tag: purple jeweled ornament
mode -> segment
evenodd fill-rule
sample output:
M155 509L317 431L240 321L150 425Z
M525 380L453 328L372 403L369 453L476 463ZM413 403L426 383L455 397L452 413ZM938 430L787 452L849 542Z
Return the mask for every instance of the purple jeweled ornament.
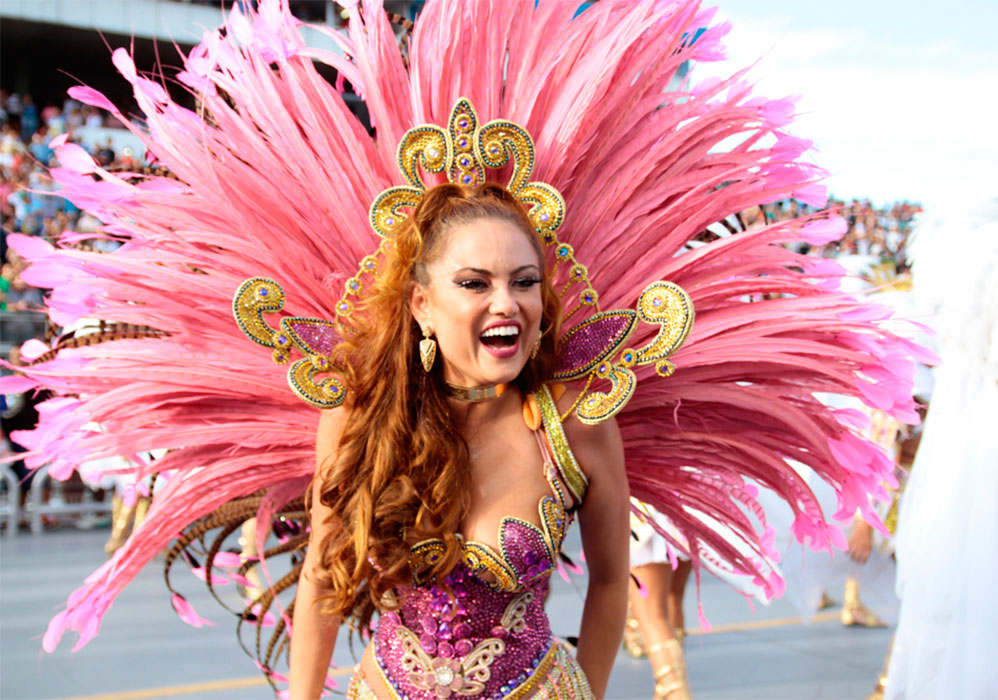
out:
M316 354L329 356L339 340L339 335L331 324L311 322L298 320L288 320L288 327L310 351ZM348 302L342 302L339 307L346 310L350 308Z
M594 320L586 320L576 326L565 335L554 371L554 379L569 377L600 361L626 338L635 323L635 316L632 312L621 311L617 312L606 312Z

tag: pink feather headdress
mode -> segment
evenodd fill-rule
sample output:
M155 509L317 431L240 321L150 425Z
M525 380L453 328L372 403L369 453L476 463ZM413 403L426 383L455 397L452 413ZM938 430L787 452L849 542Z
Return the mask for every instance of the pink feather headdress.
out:
M317 412L288 391L283 370L249 346L231 316L231 294L248 278L262 275L283 282L288 311L297 317L330 319L357 265L379 242L369 223L369 204L399 180L394 147L415 124L446 124L457 99L465 96L482 118L514 121L534 137L534 177L558 187L566 206L559 237L589 269L589 280L604 309L632 309L649 283L669 279L688 293L698 317L686 341L669 359L677 369L665 380L652 364L632 368L640 387L617 416L623 434L631 495L654 506L674 524L671 547L752 577L772 594L781 586L770 565L772 536L754 499L757 484L779 493L795 512L794 533L813 547L841 546L843 538L789 462L802 463L837 489L841 515L875 518L868 500L893 479L891 459L861 436L852 413L832 410L814 397L819 391L853 396L908 423L917 422L910 393L913 362L931 357L881 325L888 312L839 291L840 266L793 252L786 243L832 241L846 230L842 221L823 212L730 235L716 225L753 206L787 198L823 205L822 170L800 159L811 144L787 133L793 102L753 96L739 73L727 80L690 84L676 77L683 63L717 60L726 31L696 0L597 2L576 17L577 0L472 0L428 2L415 25L405 62L385 13L376 0L353 5L346 35L321 27L339 51L308 47L283 2L264 0L258 12L231 13L224 34L209 30L176 76L200 101L198 112L179 106L158 81L139 73L125 49L114 51L113 63L132 87L146 125L141 129L92 88L73 88L73 97L114 113L175 177L106 172L78 146L62 143L53 175L67 198L103 221L102 234L125 241L113 255L75 250L72 231L58 244L12 235L9 244L32 262L24 281L51 289L47 302L52 321L68 326L82 317L152 327L156 335L64 350L24 371L17 388L48 388L60 395L42 405L37 429L12 436L30 449L26 460L62 479L90 460L169 449L161 460L132 462L129 479L157 473L164 482L145 520L109 562L91 575L52 622L43 644L51 651L66 628L81 632L77 649L91 639L115 597L145 564L189 524L236 498L263 491L261 538L271 515L297 496L312 473ZM355 118L339 89L319 76L315 62L332 67L364 99L377 139ZM634 329L634 346L651 341L659 329L645 324ZM175 600L179 614L197 623L193 608ZM564 281L574 266L557 270Z

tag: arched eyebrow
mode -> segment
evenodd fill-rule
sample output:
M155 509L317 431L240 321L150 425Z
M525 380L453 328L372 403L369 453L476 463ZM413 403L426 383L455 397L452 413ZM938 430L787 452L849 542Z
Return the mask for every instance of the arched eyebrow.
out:
M479 268L465 267L458 270L457 273L469 272L489 277L493 276L493 273L489 270ZM519 267L512 271L512 276L531 269L539 272L538 266L534 264L528 264Z

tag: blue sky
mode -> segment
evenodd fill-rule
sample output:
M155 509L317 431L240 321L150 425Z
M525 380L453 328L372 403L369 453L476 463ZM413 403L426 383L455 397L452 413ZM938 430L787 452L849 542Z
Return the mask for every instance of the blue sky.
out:
M835 0L719 0L719 20L730 20L734 26L728 37L728 62L697 66L693 79L725 74L760 59L748 76L765 96L800 95L798 119L791 131L816 142L812 159L830 171L829 188L839 197L869 196L879 205L904 198L923 202L928 209L998 197L998 92L998 3L993 0L954 0L948 3L886 0Z

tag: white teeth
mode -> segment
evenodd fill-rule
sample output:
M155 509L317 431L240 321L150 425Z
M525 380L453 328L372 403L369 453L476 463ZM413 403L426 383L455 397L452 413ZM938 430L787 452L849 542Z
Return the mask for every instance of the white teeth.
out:
M500 326L491 328L482 333L480 337L511 336L515 336L519 334L519 329L515 326Z

